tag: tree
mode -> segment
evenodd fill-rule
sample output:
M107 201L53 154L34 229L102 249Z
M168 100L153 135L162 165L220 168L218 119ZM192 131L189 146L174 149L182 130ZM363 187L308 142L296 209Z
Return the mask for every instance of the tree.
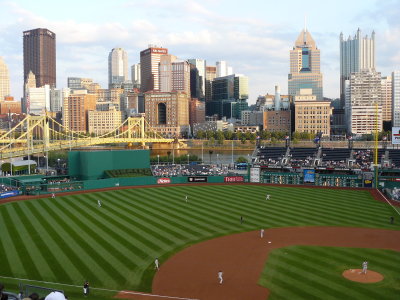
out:
M243 157L244 156L239 156L236 160L237 163L247 163L248 162L247 158Z
M196 138L199 139L204 139L205 135L205 131L201 130L198 130L196 133Z
M216 138L218 142L218 144L222 145L224 141L224 133L220 130L218 130L215 135L216 135Z
M224 131L224 136L226 140L232 140L233 134L233 132L229 130L225 130L227 131Z

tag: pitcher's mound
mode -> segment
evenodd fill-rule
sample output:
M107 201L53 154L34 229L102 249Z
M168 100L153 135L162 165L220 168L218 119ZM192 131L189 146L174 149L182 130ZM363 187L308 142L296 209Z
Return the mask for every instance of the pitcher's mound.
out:
M384 279L384 276L380 273L369 270L368 270L366 274L361 274L362 270L363 269L348 269L350 270L345 270L342 274L346 279L358 282L365 283L373 283L381 281Z

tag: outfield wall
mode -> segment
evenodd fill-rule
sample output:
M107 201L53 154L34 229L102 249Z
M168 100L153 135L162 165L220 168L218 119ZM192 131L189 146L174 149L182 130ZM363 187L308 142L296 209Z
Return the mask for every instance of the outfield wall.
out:
M73 151L69 152L68 163L69 161L69 176L81 180L94 180L104 178L104 172L107 170L130 169L141 169L150 168L150 150L118 150L116 151Z

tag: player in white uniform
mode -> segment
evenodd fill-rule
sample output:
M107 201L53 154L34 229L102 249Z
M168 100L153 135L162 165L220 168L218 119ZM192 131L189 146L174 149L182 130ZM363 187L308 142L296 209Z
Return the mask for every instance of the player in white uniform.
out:
M188 201L188 196L186 194L185 198L186 204Z
M56 194L52 193L52 199L55 199L55 195Z
M159 262L158 258L155 258L155 262L154 260L155 265L155 269L158 270L159 270Z
M260 232L260 237L263 238L264 236L264 229L261 229Z
M223 272L221 271L219 271L218 274L219 283L222 284L223 282Z
M270 195L268 193L266 196L266 200L270 200Z
M368 264L367 260L366 262L365 260L362 264L362 272L360 273L364 274L367 274Z
M98 202L98 206L101 207L102 205L101 201L100 200L96 201Z

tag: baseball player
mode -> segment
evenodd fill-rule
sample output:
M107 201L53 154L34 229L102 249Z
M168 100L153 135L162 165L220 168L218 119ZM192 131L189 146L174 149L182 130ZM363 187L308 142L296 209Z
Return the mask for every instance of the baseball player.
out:
M361 274L367 274L368 262L366 261L365 260L362 264L362 270Z
M223 272L221 271L219 271L218 274L219 283L222 284L223 282Z
M392 224L393 226L394 222L394 218L392 215L390 218L390 224Z
M101 201L100 200L96 201L98 202L98 206L101 207L102 205Z
M51 199L55 199L55 194L53 192L51 197L53 198Z
M261 229L260 232L260 237L263 238L264 236L264 229Z
M155 262L154 260L155 265L155 269L158 270L159 270L159 262L158 258L155 258Z
M185 199L186 204L188 201L188 196L186 194Z
M266 196L266 200L270 200L270 194L267 194Z
M244 221L242 216L240 216L240 224L243 224L243 220Z
M86 280L84 283L83 288L83 292L85 296L89 295L89 282Z

